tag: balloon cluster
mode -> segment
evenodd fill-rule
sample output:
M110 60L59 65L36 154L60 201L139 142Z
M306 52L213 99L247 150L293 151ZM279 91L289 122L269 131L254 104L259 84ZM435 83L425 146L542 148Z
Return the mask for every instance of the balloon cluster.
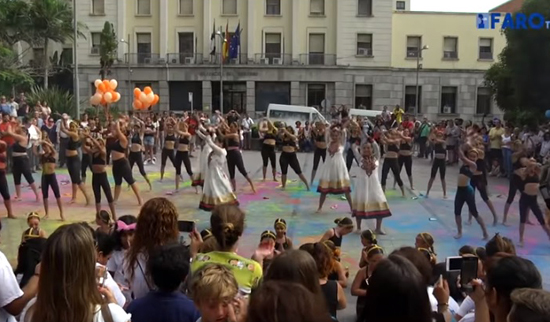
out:
M142 92L141 89L136 87L134 90L134 98L133 107L139 110L146 109L157 104L159 101L159 96L152 91L151 87L147 86Z
M90 102L93 105L101 105L105 106L109 104L114 103L119 101L121 97L120 93L115 91L118 85L117 81L115 79L107 80L103 80L97 79L94 83L96 89L96 93L91 97Z

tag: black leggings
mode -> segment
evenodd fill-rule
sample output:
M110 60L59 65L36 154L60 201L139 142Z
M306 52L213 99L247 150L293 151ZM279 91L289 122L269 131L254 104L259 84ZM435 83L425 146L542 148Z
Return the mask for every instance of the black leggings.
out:
M315 148L314 153L313 165L313 169L315 172L318 168L320 161L321 157L324 163L326 159L327 148L322 149L318 148Z
M174 167L175 169L176 165L174 157L174 150L164 149L163 148L161 155L161 166L164 167L165 167L167 162L167 158L169 159Z
M13 176L15 185L21 185L21 175L23 175L28 183L33 185L34 181L31 170L28 156L24 156L14 156L12 159L13 163L12 168Z
M355 159L355 156L351 147L347 150L346 157L346 165L348 172L349 172L352 166L354 159L359 166L359 162Z
M112 172L115 182L115 186L118 186L122 185L122 178L130 185L135 183L130 166L128 159L124 158L112 161L113 165L112 166Z
M508 204L512 204L516 195L517 191L523 192L524 185L523 182L522 178L518 175L514 173L511 178L509 184L509 190L507 199L506 203Z
M78 155L74 156L70 156L66 157L67 166L68 170L71 180L72 184L76 184L78 185L82 183L81 174L81 163L80 159Z
M128 158L130 166L130 169L133 170L134 163L135 164L137 164L140 174L144 177L146 177L146 173L144 167L142 152L133 152L131 151Z
M49 188L50 186L52 190L56 199L60 199L60 191L57 179L55 173L51 174L42 174L41 183L41 187L42 191L43 199L48 199L49 195Z
M271 162L271 165L272 169L276 169L276 160L275 145L263 144L262 143L261 153L263 164L264 169L268 166L269 162Z
M181 168L182 162L185 167L187 173L191 178L193 175L193 173L190 160L189 153L188 151L178 151L176 152L175 161L176 175L181 175Z
M101 203L101 190L102 188L108 202L108 203L112 203L114 200L111 192L111 188L109 184L106 171L101 173L93 173L92 180L92 186L96 204ZM114 164L121 160L113 161ZM126 159L121 159L124 160Z
M488 202L489 198L487 190L487 183L485 178L483 174L479 174L481 175L474 175L471 179L470 184L474 190L474 193L476 189L478 190L483 201Z
M440 177L441 180L445 180L446 168L446 160L441 158L434 158L433 161L431 171L431 177L429 178L433 179L435 178L438 171L439 171Z
M478 212L476 207L475 198L475 193L472 187L469 185L465 187L457 187L454 205L455 216L460 217L464 203L466 203L468 206L470 214L475 218L478 218Z
M0 194L4 200L4 201L9 200L10 200L10 196L8 184L6 176L6 170L0 170Z
M522 192L519 201L519 205L520 221L521 225L527 223L528 211L530 209L538 221L542 226L545 226L545 220L542 213L537 201L537 196L528 195Z
M302 173L300 165L298 160L297 155L295 152L291 152L291 153L283 151L280 156L279 162L281 170L282 175L287 175L289 166L292 168L297 175L301 175Z
M406 172L408 177L412 177L412 155L405 156L403 155L399 155L398 158L399 170L400 174L404 165L405 166Z
M235 168L237 168L241 174L245 177L249 176L248 175L243 162L241 150L235 149L233 150L227 150L227 157L226 155L228 169L230 177L231 180L235 179Z
M403 182L400 176L399 170L399 166L397 158L385 158L383 162L382 172L381 185L385 187L387 179L390 170L390 168L397 184L401 187L403 186Z
M89 154L84 153L82 154L81 169L81 177L86 179L87 175L86 173L88 168L92 171L92 164L91 159L92 161L92 156Z

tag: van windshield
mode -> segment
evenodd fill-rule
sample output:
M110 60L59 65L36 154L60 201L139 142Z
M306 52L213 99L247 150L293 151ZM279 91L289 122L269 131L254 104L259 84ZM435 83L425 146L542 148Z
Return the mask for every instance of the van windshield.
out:
M268 118L273 119L286 120L299 121L303 124L305 121L309 121L309 119L310 113L305 112L287 111L283 111L271 109Z

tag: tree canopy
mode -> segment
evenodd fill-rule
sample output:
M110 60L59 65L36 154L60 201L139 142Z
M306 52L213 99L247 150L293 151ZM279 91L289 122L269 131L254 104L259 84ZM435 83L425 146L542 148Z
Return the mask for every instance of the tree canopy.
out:
M117 52L118 40L112 23L106 21L103 29L100 35L100 71L101 79L105 79L111 72L111 68L114 62L117 57Z

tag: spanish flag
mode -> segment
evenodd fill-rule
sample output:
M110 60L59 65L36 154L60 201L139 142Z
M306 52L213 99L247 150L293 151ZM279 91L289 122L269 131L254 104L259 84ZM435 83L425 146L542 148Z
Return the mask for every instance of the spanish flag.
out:
M229 35L228 27L228 23L227 21L226 28L224 38L224 42L222 48L222 53L223 61L225 62L228 56L229 52L229 44L230 46L229 40L230 42Z

